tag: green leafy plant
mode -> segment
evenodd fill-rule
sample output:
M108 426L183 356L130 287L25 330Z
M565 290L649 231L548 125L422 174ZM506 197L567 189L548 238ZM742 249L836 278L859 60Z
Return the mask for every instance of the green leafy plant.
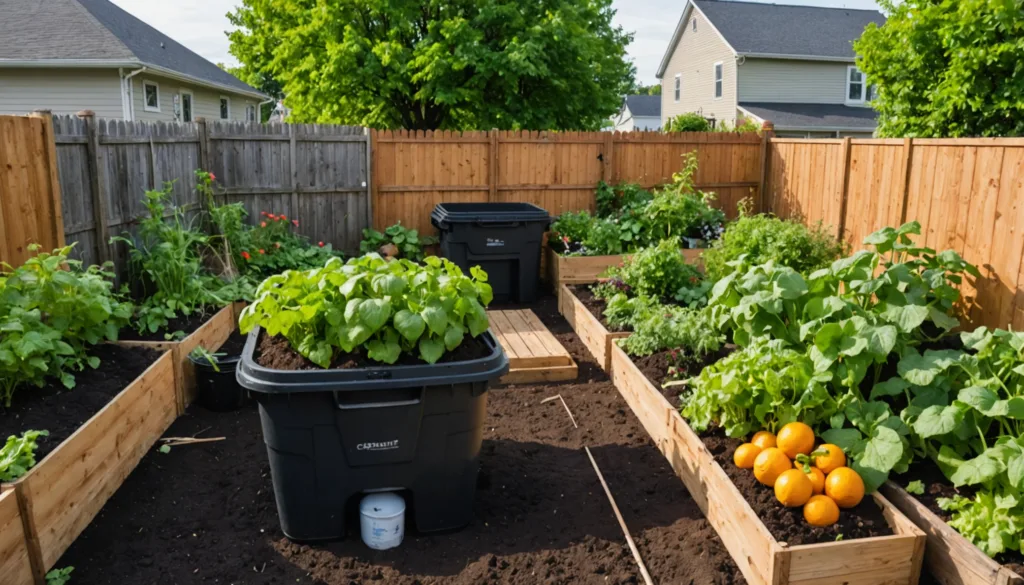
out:
M213 368L215 372L220 372L219 363L219 358L227 356L225 353L217 353L211 352L201 345L199 345L191 351L189 355L195 361L204 360Z
M256 301L242 312L240 323L243 334L259 324L270 335L282 335L295 350L317 365L327 368L338 353L364 352L370 360L392 364L403 354L416 352L424 362L433 363L462 343L467 333L475 337L487 330L489 323L485 308L493 297L486 273L475 266L468 277L451 261L429 256L422 265L406 259L388 262L375 253L344 262L333 258L324 267L303 272L293 271L270 277L260 285Z
M724 342L724 337L717 333L710 325L707 312L671 305L646 305L641 304L630 319L634 331L629 337L616 341L626 353L635 356L645 356L666 350L681 349L698 356L718 351Z
M688 263L675 240L667 239L655 246L643 249L624 261L623 266L610 268L607 274L622 281L634 295L666 300L686 300L695 305L701 304L709 286L704 283L702 274L696 267Z
M924 495L925 489L923 482L919 480L913 480L906 485L904 490L911 494L920 495Z
M707 132L711 131L711 126L709 121L700 114L694 112L690 112L675 116L666 120L663 130L666 132Z
M600 218L614 218L620 216L624 211L644 207L652 200L653 195L636 183L624 183L613 185L600 181L595 195L596 203L596 216Z
M261 211L260 223L252 227L247 233L242 245L243 268L260 280L268 276L290 270L303 270L321 267L331 258L342 256L332 246L321 241L315 245L306 238L295 233L300 226L299 219L289 219L286 215Z
M360 245L360 251L364 253L375 253L388 244L394 245L397 249L400 257L416 261L424 259L423 247L437 243L438 239L433 236L421 237L417 230L405 228L399 222L385 229L383 233L369 228L363 229L363 239Z
M19 437L13 435L8 437L6 443L0 451L0 482L11 482L26 474L36 463L35 452L38 448L37 439L41 436L48 436L48 431L26 431Z
M682 238L702 239L716 237L725 220L725 213L713 207L714 195L697 191L694 184L698 165L698 157L693 151L683 155L684 164L681 170L673 174L673 182L663 187L645 208L643 214L644 231L649 241L659 241L670 238L675 239L679 247L683 246Z
M991 489L985 488L978 491L970 498L957 495L952 498L939 498L938 503L943 509L952 513L949 525L988 555L993 557L1008 551L1024 552L1024 543L1021 538L1022 530L1024 526L1024 495L1019 488L1001 488Z
M65 585L71 581L71 577L70 576L74 569L73 565L65 568L51 570L45 575L46 585Z

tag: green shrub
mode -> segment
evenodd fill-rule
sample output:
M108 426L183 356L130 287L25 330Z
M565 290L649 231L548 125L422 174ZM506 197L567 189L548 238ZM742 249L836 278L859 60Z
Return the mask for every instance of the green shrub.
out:
M363 239L360 244L360 251L365 254L378 252L385 245L392 244L398 249L399 257L415 261L419 261L424 258L423 247L438 243L437 237L431 236L420 236L417 230L403 227L399 222L385 229L383 233L370 228L363 229Z
M701 115L694 112L689 112L676 116L667 120L663 129L664 132L707 132L711 131L710 123Z
M843 253L843 245L819 224L811 229L798 222L761 214L752 216L744 215L729 224L723 234L703 256L706 273L709 279L718 280L730 273L733 269L727 265L745 255L748 265L758 265L773 261L777 264L787 266L799 272L806 274L829 265Z
M674 300L684 295L689 296L693 290L707 289L700 272L692 265L687 262L675 240L664 240L656 246L643 249L625 261L621 267L614 267L608 271L611 276L622 281L632 296L647 296L655 299Z
M679 247L683 246L682 238L692 238L712 240L717 238L721 231L725 221L725 213L711 205L715 198L713 194L697 191L694 184L699 160L694 152L684 155L684 167L678 172L673 174L673 182L665 186L644 209L640 220L644 228L643 232L650 242L658 242L672 237Z
M653 197L651 193L634 183L621 183L617 185L610 185L601 180L596 191L596 216L602 218L610 218L617 217L627 210L641 208L647 204Z

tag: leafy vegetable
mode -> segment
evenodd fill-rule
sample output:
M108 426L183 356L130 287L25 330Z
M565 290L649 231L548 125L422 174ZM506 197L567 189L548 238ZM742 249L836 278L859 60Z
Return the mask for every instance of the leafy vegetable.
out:
M596 193L596 216L600 218L612 218L620 216L624 211L644 207L654 197L651 193L634 183L622 183L618 185L610 185L601 180L598 185Z
M38 437L48 435L47 431L30 431L23 432L21 437L9 436L6 443L0 451L0 481L7 482L13 481L24 475L36 464L35 455Z
M368 359L393 365L403 353L417 352L422 361L433 363L461 344L467 333L475 337L487 330L489 323L485 308L493 297L486 273L477 267L471 269L471 277L466 277L456 265L445 259L427 257L423 265L404 259L388 262L375 253L344 262L333 258L322 268L305 271L290 271L268 278L257 290L257 300L242 312L240 323L243 334L259 324L270 335L283 335L296 351L321 367L328 367L339 352L365 351Z
M54 569L45 574L46 585L65 585L70 582L71 579L70 574L73 572L74 568L69 566L61 569Z
M918 495L923 495L925 491L922 481L918 480L913 480L906 485L905 489L908 493Z
M633 295L669 300L686 300L695 305L702 304L710 283L705 284L702 275L697 268L687 262L675 240L663 240L656 246L644 249L627 259L621 267L614 267L607 271L609 275L620 280L628 287Z
M724 337L716 333L709 320L707 312L678 306L652 304L648 301L637 300L637 309L630 322L635 331L628 337L616 341L624 351L633 356L647 356L659 351L674 349L684 349L696 355L701 355L718 351L724 342ZM616 304L616 299L609 303L609 308Z
M363 239L360 243L360 251L365 254L379 252L382 247L388 244L392 244L397 247L400 257L415 261L420 261L424 258L423 247L437 243L438 239L433 236L421 237L417 230L403 227L400 222L386 228L383 233L370 228L363 229Z

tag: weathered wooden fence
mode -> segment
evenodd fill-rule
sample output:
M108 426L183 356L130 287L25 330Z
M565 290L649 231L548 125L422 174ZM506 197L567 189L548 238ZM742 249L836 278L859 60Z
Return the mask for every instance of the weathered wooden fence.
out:
M297 232L316 241L330 242L342 250L355 251L361 238L361 230L370 224L368 181L369 139L363 128L342 126L266 125L221 122L174 124L102 120L87 116L54 118L59 175L63 194L66 241L78 243L77 253L90 264L113 260L121 273L126 262L120 246L107 245L110 236L130 232L146 212L142 202L144 192L173 181L173 202L194 209L202 205L195 188L194 170L205 169L216 174L222 201L243 203L253 222L263 210L301 221Z
M922 225L921 243L936 250L953 249L980 268L983 277L967 284L964 291L973 301L969 314L974 325L1024 328L1024 263L1024 139L848 139L836 140L772 139L769 166L768 209L783 217L801 217L810 222L820 221L833 227L842 238L858 249L866 235L877 229L917 219Z
M739 201L750 198L755 206L759 205L765 144L757 134L695 133L666 134L653 132L616 133L604 132L568 132L558 133L518 131L466 132L373 131L373 196L374 226L380 229L398 221L427 233L434 233L429 217L437 202L525 201L539 205L553 215L572 210L594 209L596 184L602 180L613 183L628 181L651 187L667 183L683 165L683 154L696 150L700 164L695 183L702 189L718 193L719 205L733 216Z
M64 245L61 190L57 176L57 166L53 139L54 129L49 116L35 115L30 117L0 116L0 261L16 265L23 263L31 254L27 246L36 242L46 249L52 249Z

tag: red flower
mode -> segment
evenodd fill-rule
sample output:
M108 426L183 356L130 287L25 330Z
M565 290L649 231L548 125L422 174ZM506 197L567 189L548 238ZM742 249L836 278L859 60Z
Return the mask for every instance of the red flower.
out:
M324 242L322 241L321 240L318 244L321 248L325 246Z
M292 220L292 224L297 228L299 227L299 221L297 220Z
M286 216L282 214L280 217L280 220L285 221L287 221L287 217Z
M267 217L271 220L276 220L277 218L276 216L272 214L268 214Z
M215 181L216 179L216 178L215 174L211 172L210 174L209 172L209 177L211 181Z
M266 211L262 211L261 210L260 215L265 217L269 215L268 214Z
M267 227L267 225L265 221L260 223L260 227L265 228Z
M265 250L264 249L260 249L259 251L259 255L260 253L261 255L265 254Z
M250 254L246 251L242 251L241 256L246 260L250 260L251 258Z

